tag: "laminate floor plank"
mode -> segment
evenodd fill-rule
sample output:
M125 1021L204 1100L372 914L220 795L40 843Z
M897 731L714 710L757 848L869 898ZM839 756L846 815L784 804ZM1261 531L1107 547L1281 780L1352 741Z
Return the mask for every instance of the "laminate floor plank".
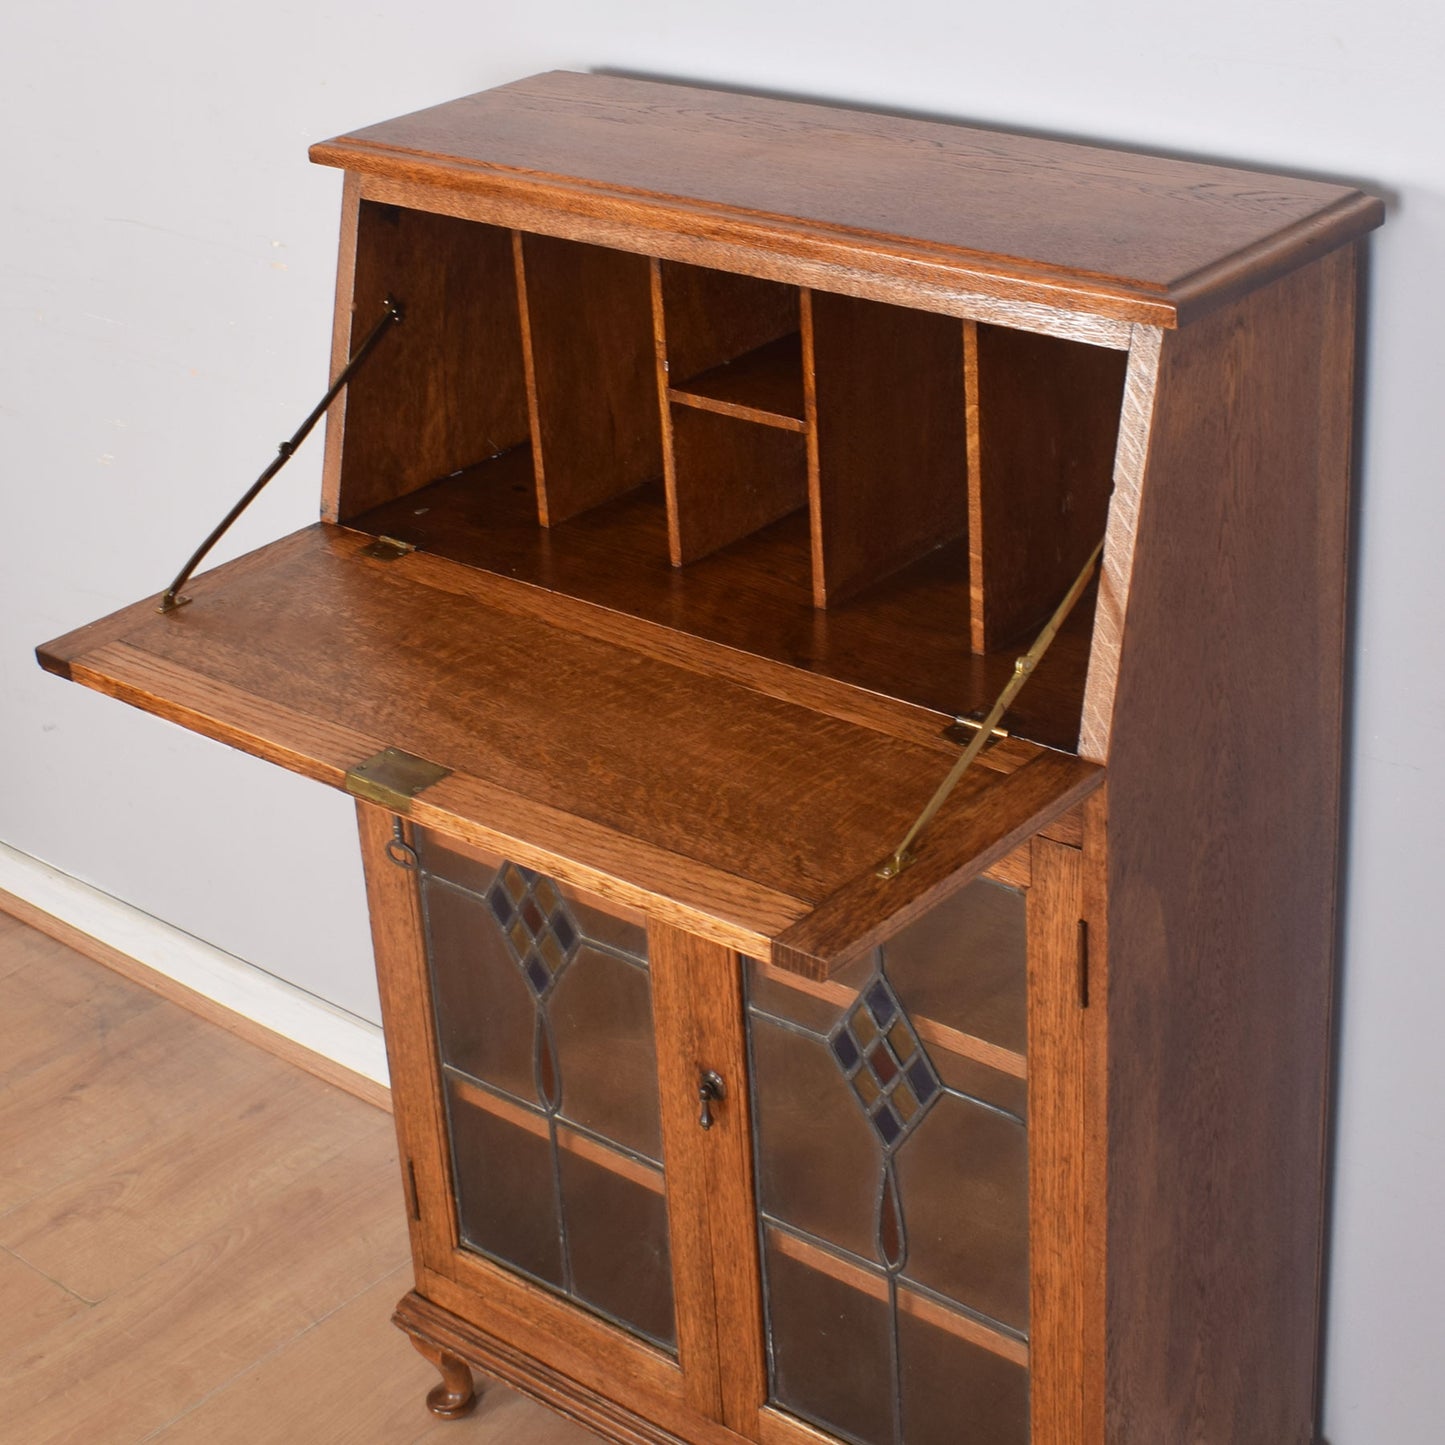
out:
M133 1445L148 1441L276 1445L424 1441L431 1445L583 1445L595 1437L497 1385L488 1388L473 1418L437 1422L422 1403L437 1374L390 1324L392 1308L411 1283L403 1201L390 1116L186 1012L0 912L0 1302L0 1445Z

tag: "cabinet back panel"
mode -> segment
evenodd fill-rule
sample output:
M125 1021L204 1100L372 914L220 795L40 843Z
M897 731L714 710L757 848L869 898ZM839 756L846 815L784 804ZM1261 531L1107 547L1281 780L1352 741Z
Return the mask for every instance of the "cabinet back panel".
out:
M965 531L967 524L967 469L962 324L952 318L816 291L811 298L816 407L817 465L813 510L815 563L814 602L819 607L834 605Z
M805 438L798 434L688 406L672 405L671 431L675 473L670 519L673 565L694 562L806 505L807 497L807 463ZM799 556L800 571L807 568L806 558Z
M711 368L731 362L745 354L799 329L799 302L796 288L737 274L661 260L659 293L666 340L669 383L675 387Z
M362 201L359 210L352 336L362 336L379 314L388 295L405 303L405 321L392 329L348 386L342 453L339 512L342 521L527 439L529 432L511 240L506 230L449 217Z

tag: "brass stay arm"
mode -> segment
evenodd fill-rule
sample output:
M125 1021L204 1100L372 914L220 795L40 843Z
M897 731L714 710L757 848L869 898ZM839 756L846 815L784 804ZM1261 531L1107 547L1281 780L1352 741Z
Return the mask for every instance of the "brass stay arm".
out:
M190 557L158 601L157 611L167 613L187 604L190 600L179 592L196 568L220 539L295 452L352 376L370 355L385 332L404 318L402 304L388 297L384 302L383 315L291 438L278 446L277 455L247 491L216 526Z
M915 860L911 847L936 815L963 775L991 739L993 731L1046 652L1090 581L1101 556L1105 542L1101 539L1061 602L1027 652L1016 660L1012 675L970 742L894 851L877 870L877 876L886 880L897 877Z

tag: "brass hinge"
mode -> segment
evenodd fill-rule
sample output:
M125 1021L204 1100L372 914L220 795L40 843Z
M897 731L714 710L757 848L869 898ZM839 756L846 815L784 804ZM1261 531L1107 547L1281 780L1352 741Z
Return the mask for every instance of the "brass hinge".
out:
M379 804L394 813L406 814L410 812L412 799L426 789L450 774L452 770L393 747L389 747L352 767L345 775L344 786L348 792L367 801Z
M418 549L415 545L386 535L381 535L368 545L360 550L360 555L383 561L394 561Z
M1080 919L1078 929L1079 1003L1082 1009L1088 1009L1090 998L1090 966L1088 922Z

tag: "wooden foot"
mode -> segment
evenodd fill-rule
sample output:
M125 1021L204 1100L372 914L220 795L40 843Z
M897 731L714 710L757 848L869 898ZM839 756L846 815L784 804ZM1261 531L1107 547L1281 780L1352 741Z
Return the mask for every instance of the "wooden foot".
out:
M415 1335L408 1335L414 1347L437 1368L442 1376L442 1383L434 1387L426 1397L427 1407L437 1416L448 1419L459 1418L472 1412L477 1401L470 1367L457 1356L426 1340Z

